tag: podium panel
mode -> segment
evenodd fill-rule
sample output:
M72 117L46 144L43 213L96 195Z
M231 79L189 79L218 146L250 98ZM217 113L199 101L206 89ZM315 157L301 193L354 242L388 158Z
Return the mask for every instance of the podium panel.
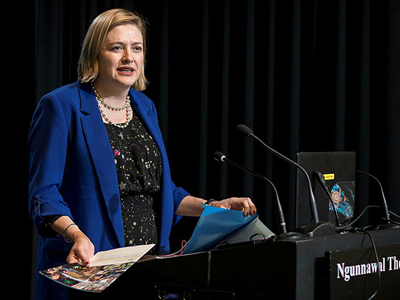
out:
M367 299L374 294L379 286L377 298L383 297L386 299L392 295L400 299L400 242L395 244L377 247L379 262L377 262L373 249L360 248L356 249L330 252L328 256L330 263L330 299L335 300L342 300L346 299L357 300Z

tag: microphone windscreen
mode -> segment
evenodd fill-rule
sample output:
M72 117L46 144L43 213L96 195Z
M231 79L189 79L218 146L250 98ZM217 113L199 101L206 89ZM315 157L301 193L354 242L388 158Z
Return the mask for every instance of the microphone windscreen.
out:
M248 137L252 134L253 134L253 132L248 126L241 124L240 123L237 127L238 130L242 132Z
M218 161L224 161L226 158L225 154L221 152L217 151L215 152L214 153L214 159Z

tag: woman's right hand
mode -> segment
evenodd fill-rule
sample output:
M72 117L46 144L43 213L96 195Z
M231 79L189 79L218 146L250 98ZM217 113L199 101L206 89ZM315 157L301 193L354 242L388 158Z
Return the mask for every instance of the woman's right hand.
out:
M66 260L68 264L75 263L79 263L83 265L88 266L90 262L89 260L94 254L95 248L93 244L90 240L68 216L62 216L54 222L51 226L52 229L65 238L73 243L73 245L68 256Z
M79 263L88 267L90 263L89 259L94 255L94 251L95 249L93 244L88 237L81 232L80 231L81 235L75 238L71 238L71 241L75 242L68 256L66 261L70 264L75 263Z

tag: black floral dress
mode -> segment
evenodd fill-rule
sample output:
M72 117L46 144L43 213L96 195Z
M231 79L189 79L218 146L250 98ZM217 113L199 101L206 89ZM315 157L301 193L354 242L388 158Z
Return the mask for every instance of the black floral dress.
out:
M127 127L121 128L111 124L105 124L106 129L114 155L114 159L116 167L121 201L121 207L124 230L124 234L125 246L131 246L135 245L157 243L157 237L156 214L160 188L160 184L162 173L162 161L159 149L152 137L134 112L133 116Z

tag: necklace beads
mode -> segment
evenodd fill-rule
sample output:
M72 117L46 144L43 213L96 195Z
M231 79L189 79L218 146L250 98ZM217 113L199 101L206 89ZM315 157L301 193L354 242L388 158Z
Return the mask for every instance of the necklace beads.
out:
M129 122L131 119L131 113L130 98L129 93L127 96L124 105L120 107L115 107L107 103L106 102L99 94L94 87L92 82L92 84L91 85L95 93L98 104L99 109L102 117L107 123L115 126L119 128L125 128L128 126ZM126 119L125 123L118 124L111 121L104 111L103 106L108 109L114 111L121 111L125 109L126 109Z

